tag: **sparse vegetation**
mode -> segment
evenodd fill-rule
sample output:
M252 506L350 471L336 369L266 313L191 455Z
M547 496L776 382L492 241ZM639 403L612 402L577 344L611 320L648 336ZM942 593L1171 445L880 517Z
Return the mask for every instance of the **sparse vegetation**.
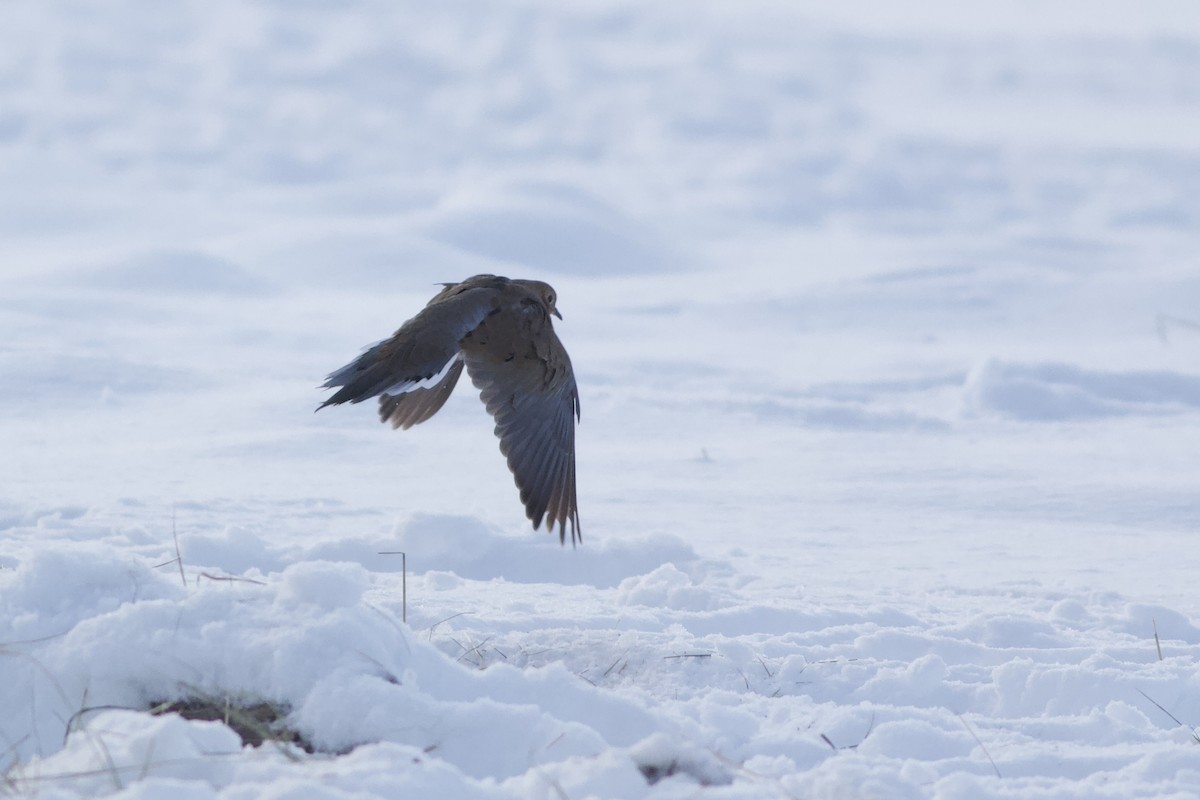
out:
M149 712L154 715L175 713L188 720L219 721L231 728L241 739L244 744L255 747L268 743L284 745L295 745L310 754L317 750L302 734L287 725L286 720L290 710L287 706L259 699L234 697L229 695L217 696L199 693L185 698L152 703Z

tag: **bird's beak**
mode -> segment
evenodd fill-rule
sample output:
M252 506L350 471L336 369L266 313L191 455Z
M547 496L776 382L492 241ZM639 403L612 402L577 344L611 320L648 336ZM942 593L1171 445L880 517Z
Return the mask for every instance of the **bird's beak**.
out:
M551 313L552 313L561 320L563 319L563 318L560 312L559 312L557 308L553 309Z

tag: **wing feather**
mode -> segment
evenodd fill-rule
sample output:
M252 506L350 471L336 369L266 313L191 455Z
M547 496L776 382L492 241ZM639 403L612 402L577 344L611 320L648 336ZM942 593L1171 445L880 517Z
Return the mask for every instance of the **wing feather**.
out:
M447 368L444 377L433 386L419 386L397 394L384 393L380 395L380 417L382 422L390 422L394 428L407 429L432 417L444 404L452 392L462 372L463 364L461 356L456 355Z
M396 394L398 389L419 385L439 375L459 351L459 341L474 329L494 310L497 291L491 286L475 286L464 289L460 285L448 288L438 295L420 312L406 323L390 338L370 348L356 359L328 376L323 388L342 387L318 408L347 402L357 403L383 393Z
M573 544L581 539L575 485L574 425L578 407L577 388L570 361L545 312L535 313L521 309L507 309L487 319L461 344L466 368L488 411L496 421L495 431L530 520L537 529L544 519L550 532L557 526L561 541L569 525Z

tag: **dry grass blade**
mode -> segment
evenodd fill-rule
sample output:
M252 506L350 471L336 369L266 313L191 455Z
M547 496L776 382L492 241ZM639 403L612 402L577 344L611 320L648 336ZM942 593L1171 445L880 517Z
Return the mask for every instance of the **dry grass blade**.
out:
M457 657L457 661L461 662L466 658L470 664L469 657L473 654L479 659L475 664L479 669L483 669L487 666L485 657L482 648L494 637L488 637L474 646L468 647L452 637L450 638L453 642L465 651Z
M266 582L255 579L239 576L219 575L215 575L208 572L200 572L199 577L208 579L214 581L231 583L236 582L240 582L253 584L263 586L267 585Z
M379 551L378 555L401 555L402 559L402 622L407 622L407 576L406 555L406 551Z
M396 631L407 652L411 653L411 647L408 642L403 629L395 621L393 616L377 606L368 603L366 606L375 612L385 619Z
M34 669L39 672L58 696L63 708L74 707L75 703L70 699L65 689L54 673L33 655L13 648L7 645L0 645L0 656L10 656L22 659L31 664ZM43 641L54 636L41 639L29 640L31 642ZM86 703L86 691L84 696L80 703Z
M177 533L176 518L176 513L174 507L172 510L172 533L176 555L176 563L178 564L180 576L184 587L187 588L187 582L184 570L182 557Z
M982 741L973 729L961 714L956 714L963 726L979 746L983 753L990 763L997 777L1002 778L999 768Z
M873 711L866 730L858 742L840 747L834 744L830 737L823 733L819 734L821 739L833 750L855 750L870 736L873 731L876 720L876 715Z
M9 744L0 754L0 772L2 770L5 783L9 783L8 778L8 773L19 761L15 756L11 763L5 763L15 752L20 746L30 739L30 735L27 734Z
M1200 735L1195 728L1186 724L1180 720L1163 706L1143 691L1138 689L1140 694L1179 726L1188 729L1191 733L1193 740L1200 744Z
M602 677L607 677L627 655L630 649L627 649L612 662L612 664L603 672ZM622 673L624 669L622 666Z
M474 612L463 611L449 616L434 623L428 628L428 638L431 639L434 629L438 626L460 616L471 614Z
M82 707L69 717L66 724L63 737L64 746L73 731L79 730L78 724L84 715L96 712L111 710L138 710L125 706L106 704L107 705L89 706Z
M114 780L118 780L120 775L135 772L140 774L152 767L170 767L182 765L195 765L199 759L193 758L171 758L167 759L156 759L138 764L124 765L111 764L102 768L55 773L38 774L35 779L18 776L5 776L4 784L12 788L18 796L37 797L38 793L27 790L26 786L43 783L101 776L114 776ZM206 754L203 759L230 758L237 754Z

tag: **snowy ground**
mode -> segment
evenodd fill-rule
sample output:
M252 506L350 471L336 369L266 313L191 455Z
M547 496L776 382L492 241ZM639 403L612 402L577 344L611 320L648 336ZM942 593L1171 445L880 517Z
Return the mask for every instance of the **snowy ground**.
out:
M0 781L0 793L48 798L480 797L485 798L1191 798L1200 794L1200 548L1200 11L1192 2L864 3L840 9L801 3L333 3L14 0L0 5ZM322 377L413 314L441 282L481 272L545 279L555 284L583 401L578 443L583 546L574 550L528 528L481 404L466 383L434 421L394 433L367 406L314 410ZM225 725L145 713L154 701L201 696L276 703L318 752L247 746ZM403 616L399 551L407 552L407 625Z

